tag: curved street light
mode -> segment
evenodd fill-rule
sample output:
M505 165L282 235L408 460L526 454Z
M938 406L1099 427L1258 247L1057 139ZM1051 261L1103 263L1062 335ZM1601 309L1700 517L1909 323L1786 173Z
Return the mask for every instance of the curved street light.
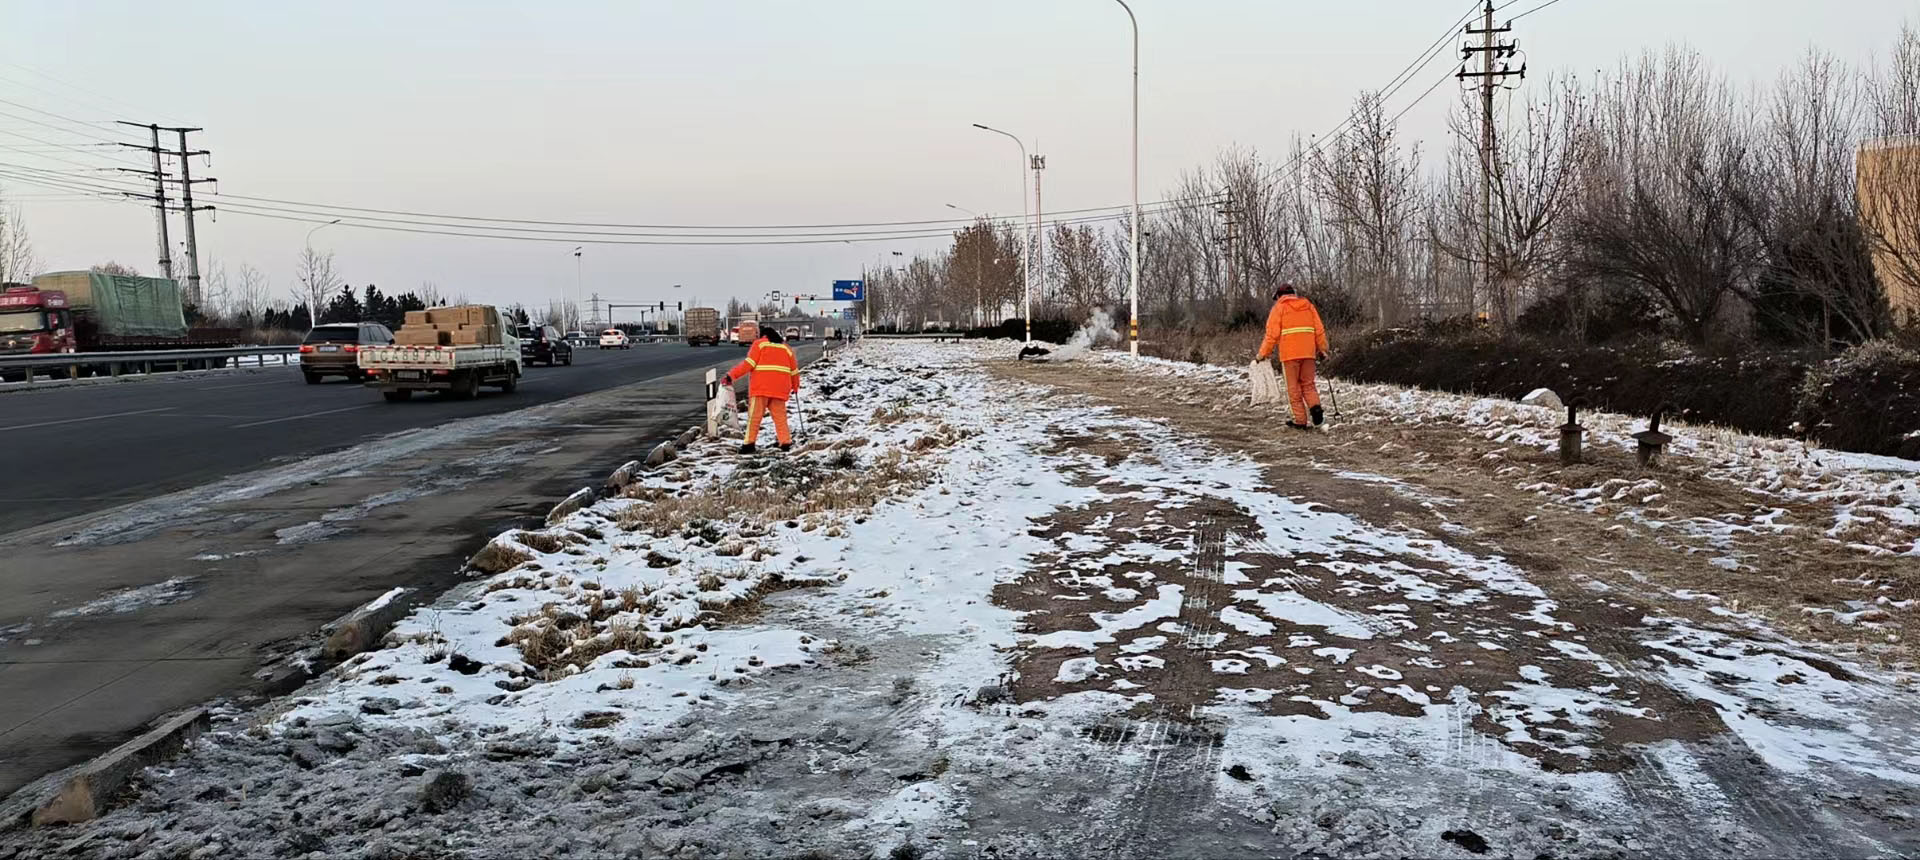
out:
M314 227L308 231L303 242L310 258L312 253L311 239L318 230L341 223L342 219L336 218ZM317 324L317 303L310 283L307 290L309 317L310 326Z
M1019 165L1022 187L1023 221L1028 222L1027 242L1022 254L1023 270L1023 320L1025 327L1025 340L1031 343L1031 260L1035 242L1028 203L1027 174L1028 157L1023 142L1016 136L1005 131L974 122L974 127L1002 135L1014 141L1020 150L1021 158Z
M1137 356L1139 352L1138 327L1139 310L1138 306L1140 221L1138 182L1139 100L1139 37L1137 19L1125 0L1116 0L1127 13L1132 30L1132 106L1131 151L1131 248L1129 297L1130 301L1129 340L1131 353Z

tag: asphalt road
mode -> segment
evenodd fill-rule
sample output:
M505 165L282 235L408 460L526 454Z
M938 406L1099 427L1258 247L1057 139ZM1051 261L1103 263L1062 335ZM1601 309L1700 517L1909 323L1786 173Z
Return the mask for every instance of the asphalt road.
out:
M528 368L517 391L509 396L487 388L472 402L426 395L404 403L387 403L376 391L332 377L320 385L306 385L296 370L282 368L189 377L159 375L151 380L0 393L0 433L12 454L0 472L0 535L195 485L281 460L346 447L376 436L474 416L505 412L699 367L737 362L744 352L736 347L691 347L675 343L637 344L628 350L578 349L573 366Z
M464 579L462 562L494 533L538 524L557 499L583 486L597 486L614 467L698 421L703 368L739 361L742 350L662 344L617 351L582 350L572 367L530 369L518 392L463 402L431 397L390 405L373 390L342 383L307 386L292 370L172 378L0 395L0 432L15 446L0 475L0 722L0 797L42 775L82 761L137 734L158 716L224 697L258 697L284 689L258 672L317 642L321 625L397 586L414 589L402 602L418 605ZM803 363L819 355L817 345L799 349Z

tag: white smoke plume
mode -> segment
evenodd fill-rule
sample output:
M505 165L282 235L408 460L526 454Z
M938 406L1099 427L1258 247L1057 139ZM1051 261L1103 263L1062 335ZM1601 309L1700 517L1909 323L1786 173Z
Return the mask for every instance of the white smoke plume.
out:
M1049 361L1058 362L1074 360L1097 344L1109 341L1117 342L1121 339L1114 327L1111 316L1103 309L1095 309L1086 324L1079 328L1065 345L1053 350L1047 357Z

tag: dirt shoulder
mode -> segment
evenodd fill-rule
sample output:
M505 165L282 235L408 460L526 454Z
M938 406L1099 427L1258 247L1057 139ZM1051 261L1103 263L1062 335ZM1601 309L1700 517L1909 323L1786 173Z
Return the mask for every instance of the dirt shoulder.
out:
M1445 535L1456 544L1505 556L1559 597L1591 596L1598 587L1703 625L1738 627L1748 615L1797 640L1824 644L1854 658L1905 671L1913 665L1911 601L1920 593L1920 559L1853 548L1835 529L1832 505L1760 495L1747 486L1710 476L1717 465L1674 453L1645 470L1626 452L1589 443L1586 463L1564 468L1553 454L1444 423L1406 423L1349 389L1344 414L1321 432L1289 431L1280 412L1247 405L1243 391L1094 363L1060 366L1000 361L991 371L1005 378L1034 383L1190 432L1264 464L1277 491L1309 498L1382 524L1399 523ZM1342 477L1343 473L1389 476L1401 485Z

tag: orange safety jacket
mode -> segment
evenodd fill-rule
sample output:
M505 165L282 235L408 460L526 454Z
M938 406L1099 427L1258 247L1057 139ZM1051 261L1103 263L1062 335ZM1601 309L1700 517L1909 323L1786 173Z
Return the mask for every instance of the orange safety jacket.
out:
M746 358L727 373L731 380L750 374L748 395L754 397L767 397L784 400L799 390L799 374L797 357L788 345L775 343L763 338L751 344Z
M1330 351L1325 329L1314 305L1308 299L1288 293L1276 301L1268 317L1265 336L1255 359L1264 359L1278 347L1280 361L1316 358L1317 353Z

